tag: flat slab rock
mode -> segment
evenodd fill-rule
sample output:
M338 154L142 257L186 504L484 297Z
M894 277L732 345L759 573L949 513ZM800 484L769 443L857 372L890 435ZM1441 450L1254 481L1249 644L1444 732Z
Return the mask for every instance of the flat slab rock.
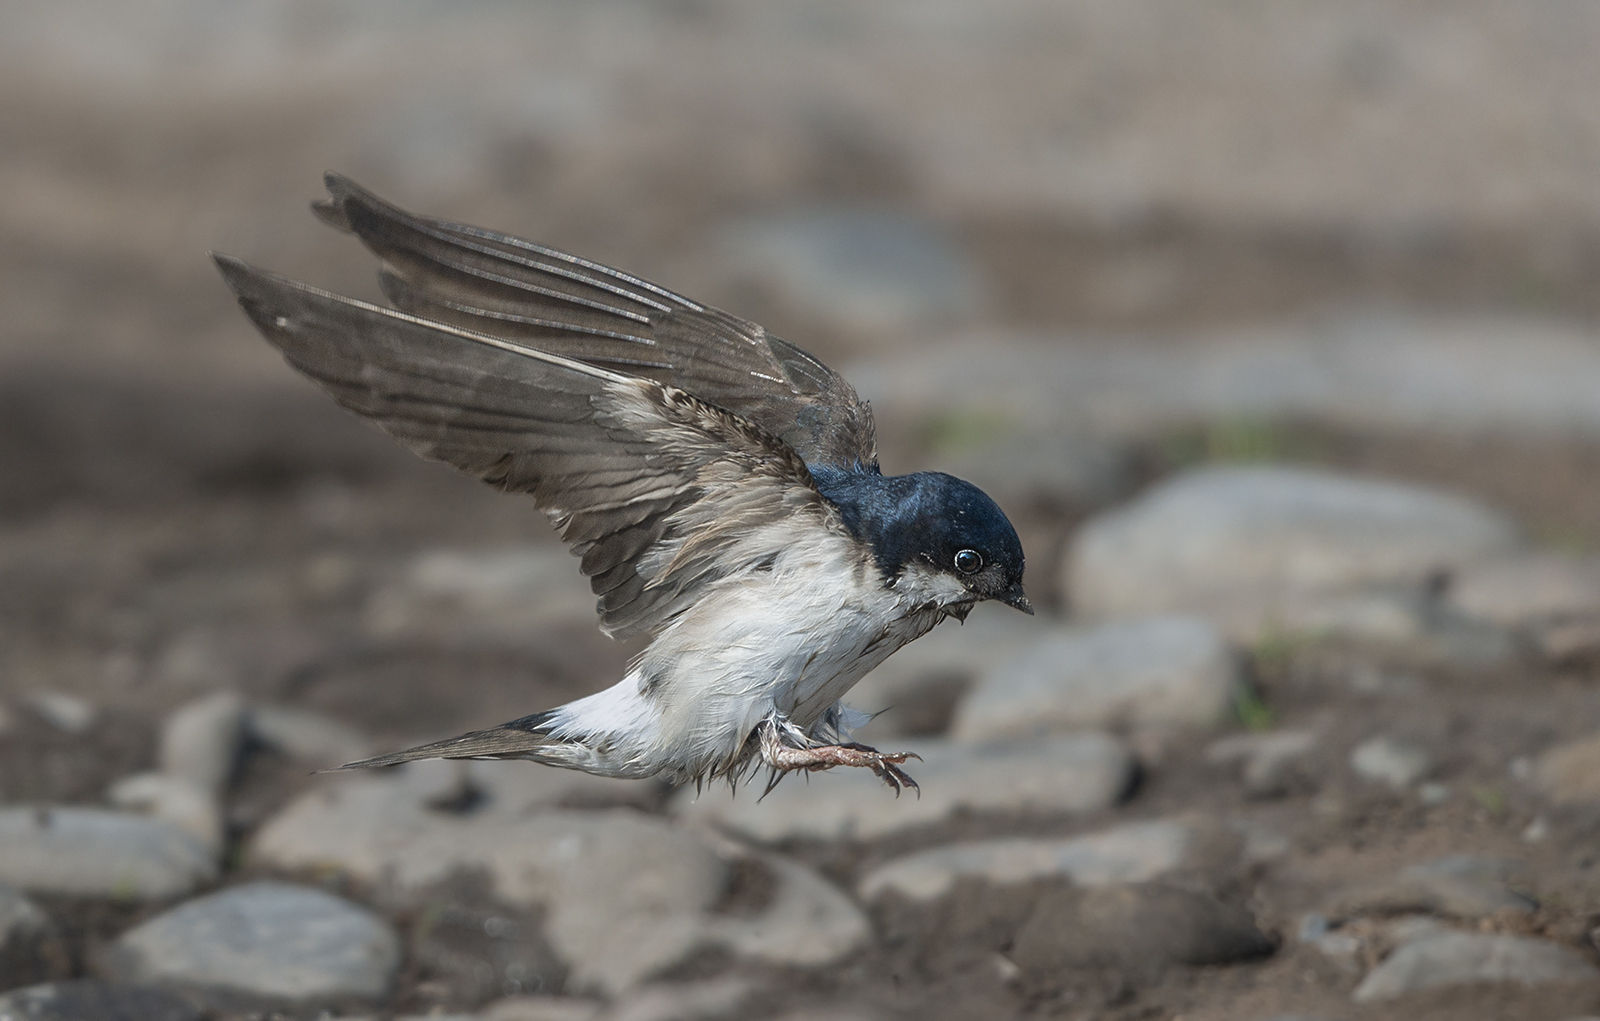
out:
M1438 932L1403 944L1367 975L1351 996L1358 1003L1378 1002L1437 987L1478 983L1517 983L1528 986L1572 982L1595 982L1600 979L1600 971L1574 949L1544 940L1517 936L1459 932Z
M15 990L0 996L0 1019L7 1021L201 1021L202 1011L187 1000L175 994L161 989L96 980L77 980L43 984Z
M319 890L277 882L258 882L189 901L126 932L106 952L105 967L114 977L133 982L181 986L293 1002L380 998L388 992L401 959L400 938L385 920L358 906Z
M1191 611L1217 619L1260 618L1286 600L1379 587L1421 587L1431 575L1518 551L1523 542L1510 519L1468 499L1422 487L1348 477L1327 472L1285 467L1212 467L1190 471L1155 487L1131 504L1092 519L1078 531L1070 551L1066 581L1075 608L1092 617Z
M1156 727L1213 725L1226 716L1240 682L1238 665L1221 631L1204 619L1182 616L1161 616L1109 623L1095 628L1066 628L1040 634L1009 657L994 663L957 706L951 732L958 741L985 741L1121 725Z
M90 808L0 808L0 881L29 892L75 896L93 896L155 900L183 895L218 876L217 862L203 842L173 823L134 814Z
M1510 879L1525 870L1520 861L1464 854L1447 856L1406 867L1392 880L1357 889L1340 897L1330 911L1337 918L1349 918L1361 915L1398 915L1416 911L1472 919L1506 911L1528 913L1536 909L1537 903L1512 888Z
M965 745L943 740L908 740L883 750L914 751L923 758L906 767L921 786L921 793L905 792L898 797L867 769L836 769L813 775L789 775L767 798L758 800L759 790L741 789L734 797L718 785L698 794L691 788L679 793L670 806L679 819L721 825L765 842L799 837L823 839L870 839L945 820L961 810L1048 815L1094 811L1114 805L1128 789L1133 772L1133 756L1119 740L1098 732L993 745Z
M1181 865L1193 837L1189 826L1164 820L1129 824L1087 835L1064 839L1010 838L948 845L894 859L864 876L857 887L863 899L873 900L891 891L914 900L933 900L946 894L960 878L979 878L991 884L1019 883L1051 876L1067 877L1077 886L1148 881Z

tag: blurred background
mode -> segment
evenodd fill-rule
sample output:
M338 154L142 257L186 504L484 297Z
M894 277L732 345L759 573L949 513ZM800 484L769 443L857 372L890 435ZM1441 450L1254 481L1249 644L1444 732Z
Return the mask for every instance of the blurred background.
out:
M409 1012L489 1010L645 1011L642 988L677 1005L656 1016L929 1016L1265 1017L1297 1009L1366 1017L1570 1017L1599 1006L1593 970L1600 717L1592 663L1600 634L1600 61L1600 8L1578 0L1356 3L731 0L321 0L71 0L0 7L0 803L89 807L173 822L206 848L184 881L130 894L123 872L95 887L0 864L44 918L0 980L161 978L126 938L195 892L307 875L386 918L401 946L378 989L290 1000ZM949 469L986 487L1019 525L1041 622L989 608L899 656L858 690L876 741L1112 740L1116 790L1082 802L956 800L876 837L854 822L775 830L764 810L809 818L800 802L697 808L638 784L494 794L506 773L434 773L406 788L416 833L473 818L476 804L617 806L674 832L728 833L702 914L739 918L797 861L838 896L854 964L777 953L757 969L730 928L624 967L568 931L550 897L498 885L391 890L395 862L376 852L263 836L321 788L307 766L500 722L611 684L631 653L597 635L587 586L534 508L413 458L290 371L249 327L205 256L212 248L342 293L379 301L372 258L308 214L330 169L413 211L495 228L625 269L762 323L844 371L878 413L886 472ZM1059 945L1013 883L983 902L917 897L866 877L906 855L995 835L1061 840L1200 808L1243 845L1165 867L1260 927L1252 964L1157 977ZM1359 993L1409 942L1385 927L1394 916L1560 954L1552 986ZM1465 854L1483 901L1445 903L1414 876L1360 900L1356 886ZM0 806L0 858L24 861L30 822ZM1189 818L1186 848L1228 843ZM1231 958L1192 949L1168 954L1183 967ZM220 983L177 971L185 996Z

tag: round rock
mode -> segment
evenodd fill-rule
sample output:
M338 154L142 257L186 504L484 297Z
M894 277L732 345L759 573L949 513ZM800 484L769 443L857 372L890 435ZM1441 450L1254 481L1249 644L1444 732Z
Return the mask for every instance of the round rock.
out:
M237 887L188 902L128 931L112 945L105 963L115 977L134 982L166 984L294 1002L379 998L389 990L401 956L400 940L388 923L367 910L319 890L276 882L260 882Z
M216 877L217 865L206 845L171 822L130 814L87 808L16 808L0 810L0 881L31 892L79 896L102 896L138 899L162 899L181 895Z
M1352 768L1364 779L1386 783L1397 790L1406 788L1427 776L1433 767L1432 759L1424 749L1403 741L1385 736L1378 736L1364 742L1351 751L1350 760Z

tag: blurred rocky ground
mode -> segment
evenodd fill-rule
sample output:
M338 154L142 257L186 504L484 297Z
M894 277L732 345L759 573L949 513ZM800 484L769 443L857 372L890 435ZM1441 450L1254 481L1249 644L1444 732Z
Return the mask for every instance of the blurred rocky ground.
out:
M1600 1012L1600 290L1600 11L1581 3L886 2L688 0L69 2L0 9L0 1019L446 1017L493 1021L972 1018L1574 1019ZM292 374L249 329L204 256L209 248L375 300L371 259L307 215L325 169L339 169L413 210L496 227L619 266L755 319L844 369L877 410L888 471L945 468L984 485L1019 524L1039 618L988 607L902 651L854 690L868 741L917 751L921 797L896 797L870 776L825 774L734 797L506 764L423 764L360 777L311 773L364 753L497 723L611 684L633 651L598 636L587 587L534 509L410 457Z

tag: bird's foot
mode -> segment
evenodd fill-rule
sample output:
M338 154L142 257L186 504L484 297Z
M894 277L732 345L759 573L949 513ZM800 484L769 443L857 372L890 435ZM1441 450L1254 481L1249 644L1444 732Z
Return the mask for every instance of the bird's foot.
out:
M911 776L899 767L909 759L921 759L913 752L887 753L855 742L799 747L784 742L785 727L770 723L761 730L761 757L774 770L765 793L770 793L782 776L795 770L818 771L840 766L869 768L898 794L907 787L920 793L920 787Z

